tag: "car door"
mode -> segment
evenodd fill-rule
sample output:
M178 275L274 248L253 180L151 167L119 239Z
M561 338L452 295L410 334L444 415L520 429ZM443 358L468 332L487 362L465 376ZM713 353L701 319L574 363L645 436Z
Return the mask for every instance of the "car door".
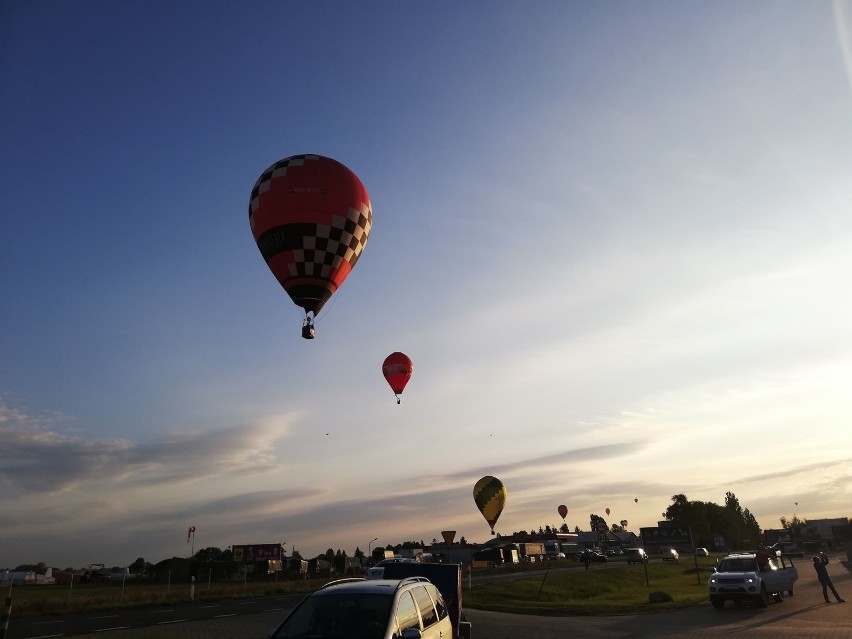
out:
M419 610L422 622L422 635L423 639L451 639L452 627L447 622L446 618L442 619L426 586L424 585L412 589L412 594Z
M420 618L416 604L409 589L400 593L395 614L395 622L394 637L402 637L405 631L410 628L416 629L420 630Z
M781 589L792 592L795 582L798 578L798 573L797 569L790 558L782 555L777 558L776 562L781 583Z

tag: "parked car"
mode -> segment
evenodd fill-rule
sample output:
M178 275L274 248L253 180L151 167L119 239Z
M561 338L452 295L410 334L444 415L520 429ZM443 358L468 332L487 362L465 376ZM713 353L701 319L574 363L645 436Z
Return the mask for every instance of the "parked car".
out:
M722 609L726 600L751 602L761 607L767 607L771 595L777 603L783 601L784 591L792 595L795 582L798 578L797 568L793 565L790 559L782 555L772 556L767 552L731 554L724 558L714 570L708 581L709 597L714 608Z
M708 557L709 555L707 548L701 547L696 547L694 553L696 557Z
M628 564L639 563L648 563L648 557L644 549L640 548L629 548L625 550L626 558Z
M270 639L282 639L286 637L369 637L379 639L389 639L393 637L416 636L428 639L453 637L453 624L443 597L434 584L424 577L410 577L401 579L382 579L366 580L358 578L338 580L327 584L302 600L270 635Z
M670 548L662 551L662 557L663 561L673 561L679 564L679 553L674 548Z
M608 559L604 554L597 551L591 550L586 550L581 553L579 557L581 561L586 561L586 557L590 563L607 563Z

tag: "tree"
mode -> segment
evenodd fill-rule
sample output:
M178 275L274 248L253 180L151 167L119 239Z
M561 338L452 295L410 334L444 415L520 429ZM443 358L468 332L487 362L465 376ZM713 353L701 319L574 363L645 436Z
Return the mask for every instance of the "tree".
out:
M605 519L601 517L596 514L590 514L590 531L597 531L599 526L604 529L608 529L609 527Z
M223 551L217 547L206 547L197 551L193 556L196 560L205 562L210 561L223 561Z
M791 530L800 528L806 525L806 520L799 519L795 514L792 519L788 520L783 516L779 519L782 526L782 528Z
M143 573L146 569L148 565L142 557L138 557L128 568L130 574L138 574Z
M758 543L761 531L757 520L749 510L742 507L733 492L727 492L725 496L725 505L721 506L712 502L690 501L681 493L672 497L672 503L663 514L667 520L689 526L696 546L711 546L715 536L723 536L729 545L740 548L754 547Z

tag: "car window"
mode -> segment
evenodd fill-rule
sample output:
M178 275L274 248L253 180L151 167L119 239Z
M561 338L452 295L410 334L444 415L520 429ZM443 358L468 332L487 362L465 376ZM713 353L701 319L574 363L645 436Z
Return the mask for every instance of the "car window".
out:
M424 629L435 623L438 619L437 613L431 598L429 594L424 586L419 586L412 589L412 593L416 602L418 608L420 612Z
M758 572L757 560L748 558L727 558L721 561L718 568L718 572Z
M349 594L323 594L309 597L290 614L282 625L272 636L276 639L307 637L345 636L350 637L383 637L390 614L392 599L386 594Z
M435 586L430 584L426 586L434 602L438 617L441 620L447 617L449 613L447 607L441 594Z
M399 636L408 628L415 628L420 629L420 622L417 607L409 591L404 591L400 596L395 616Z

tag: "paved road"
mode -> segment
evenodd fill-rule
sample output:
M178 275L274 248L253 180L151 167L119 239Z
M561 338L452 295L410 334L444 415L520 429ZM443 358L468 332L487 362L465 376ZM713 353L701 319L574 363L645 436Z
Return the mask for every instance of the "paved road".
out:
M495 613L466 609L467 617L473 623L473 639L562 639L569 636L573 639L718 639L735 636L739 639L852 639L852 576L837 560L828 565L838 592L849 598L850 604L824 604L819 584L807 562L799 563L800 576L795 589L796 595L762 609L728 605L719 612L707 604L685 610L653 614L600 617L543 617ZM204 639L215 636L219 639L262 639L284 616L288 602L279 597L280 609L262 610L277 598L266 598L256 602L261 609L251 613L198 621L183 621L179 612L175 618L162 619L157 625L127 629L112 629L107 618L98 633L77 635L78 639ZM24 625L25 617L20 624L11 624L6 639L27 639L68 636L63 619L42 625Z

